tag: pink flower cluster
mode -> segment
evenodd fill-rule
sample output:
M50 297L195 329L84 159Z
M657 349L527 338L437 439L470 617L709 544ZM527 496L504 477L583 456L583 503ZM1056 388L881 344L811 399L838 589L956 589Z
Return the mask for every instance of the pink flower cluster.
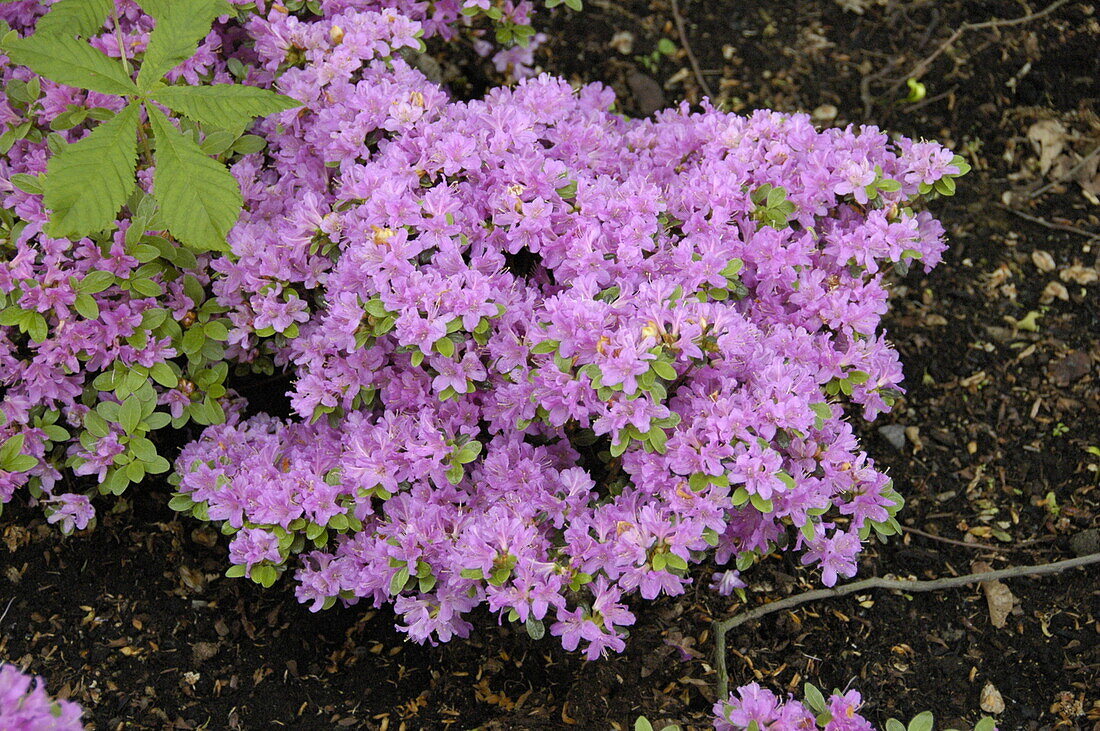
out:
M0 464L0 507L24 486L45 507L48 518L66 532L87 527L96 515L88 495L61 489L64 469L93 479L102 493L118 493L147 474L170 468L143 431L132 435L117 415L129 395L144 401L142 430L217 422L232 395L207 366L225 358L219 305L210 298L211 262L162 237L146 216L127 216L108 234L76 240L51 238L42 232L49 215L34 183L58 143L79 141L94 124L123 108L121 97L74 89L38 76L0 55L0 282L0 445L20 434L22 454L34 459L34 466L15 470ZM235 74L252 85L269 86L282 74L289 90L306 94L307 86L282 72L300 65L349 79L366 60L421 47L421 37L453 38L461 31L481 43L487 29L464 11L463 0L414 1L326 0L320 4L324 19L261 0L251 20L216 24L190 59L169 73L168 78L192 84L233 82ZM112 19L89 43L110 57L125 56L140 64L155 22L133 0L116 0L118 29ZM18 0L0 5L0 20L26 36L52 4L38 0ZM274 302L277 292L256 323L283 328L307 316L292 304ZM531 3L508 1L497 21L517 27L530 25ZM259 186L273 168L249 178L251 169L265 165L263 156L250 153L239 165L244 186ZM520 52L486 47L517 63L497 61L499 67L521 75L531 44ZM347 120L334 118L311 134L294 125L302 144L311 145ZM345 152L351 155L363 142L348 125ZM153 170L143 161L137 174L148 192ZM185 340L196 334L201 348L189 353ZM394 113L416 114L415 105L404 105ZM249 202L259 211L263 196L252 195Z
M862 704L861 694L853 690L843 694L835 693L823 702L827 704L820 712L816 712L799 701L791 698L783 702L771 691L754 682L737 689L728 699L716 703L714 709L715 716L714 727L717 731L744 731L748 729L782 731L809 730L821 728L825 731L874 731L874 726L857 713ZM827 719L819 725L818 718L823 712Z
M299 28L306 59L278 76L277 87L307 105L263 122L270 152L236 163L249 209L230 237L233 254L213 261L213 290L231 322L229 357L242 362L270 361L296 378L290 396L297 417L286 422L266 416L210 428L179 456L177 506L233 532L231 572L267 584L295 565L298 597L317 610L340 600L392 603L409 635L419 641L467 635L466 613L481 604L541 636L545 620L567 649L584 645L589 658L623 648L627 595L677 595L690 584L689 565L711 559L744 569L774 549L794 550L830 584L854 573L862 541L874 530L889 535L901 500L842 418L845 399L874 419L900 393L901 367L878 325L887 303L886 271L913 261L936 265L944 248L939 223L913 206L929 186L962 173L956 159L936 144L894 140L872 127L817 131L806 116L759 112L747 117L683 107L631 122L611 112L613 94L597 84L579 89L545 75L464 104L453 100L395 53L415 40L415 24L389 13L370 13ZM257 43L264 66L283 67L279 47Z
M55 701L48 696L41 678L32 678L24 674L14 665L0 663L0 727L6 731L80 731L84 728L81 719L82 711L77 704L67 701Z

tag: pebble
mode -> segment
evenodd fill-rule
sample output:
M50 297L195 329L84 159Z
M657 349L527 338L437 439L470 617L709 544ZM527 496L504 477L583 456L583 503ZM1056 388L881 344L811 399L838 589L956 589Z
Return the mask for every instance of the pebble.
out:
M1093 554L1100 552L1100 529L1091 528L1082 531L1073 536L1070 541L1070 546L1076 556L1080 557Z
M904 451L906 441L904 425L892 424L879 427L878 432L884 438L898 451Z
M838 109L835 105L829 104L822 104L814 109L811 115L812 119L815 123L824 124L834 121L838 115Z

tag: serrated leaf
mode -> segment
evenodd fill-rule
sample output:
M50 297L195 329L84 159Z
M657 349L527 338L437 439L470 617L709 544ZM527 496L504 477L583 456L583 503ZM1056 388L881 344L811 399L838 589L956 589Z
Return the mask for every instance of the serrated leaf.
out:
M137 88L118 61L112 59L83 41L62 36L47 34L36 34L25 38L13 38L3 43L3 50L13 63L26 66L42 76L65 85L116 95L136 94Z
M203 86L173 86L158 90L153 95L153 99L200 124L218 128L239 134L257 117L262 117L299 106L298 101L269 90L250 86L227 84L215 84Z
M93 35L102 28L106 17L114 6L113 0L57 0L50 8L49 12L36 23L35 30L36 34L54 34L87 37Z
M179 239L193 248L203 250L227 250L226 236L237 220L243 205L243 199L237 182L224 166L206 156L194 141L174 128L164 113L150 105L149 113L155 137L156 169L154 180L154 195L170 231Z
M144 92L149 89L168 72L191 57L194 53L198 44L210 31L214 20L220 15L233 13L234 9L223 0L141 0L140 4L145 11L154 17L155 25L149 41L138 77L138 84Z
M48 161L44 187L44 205L52 212L49 228L52 236L80 236L100 231L112 224L119 210L135 187L136 135L139 118L137 103L131 103L113 119L100 125L82 140L68 145Z

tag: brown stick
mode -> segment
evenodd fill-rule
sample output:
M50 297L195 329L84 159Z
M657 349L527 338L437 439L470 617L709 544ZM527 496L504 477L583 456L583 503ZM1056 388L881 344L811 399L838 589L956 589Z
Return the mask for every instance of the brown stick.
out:
M701 68L693 52L686 32L684 20L679 10L678 0L671 0L671 10L681 43L687 56L696 80L700 87L707 97L714 101L713 94L702 73Z
M728 673L726 663L726 635L730 630L747 622L756 620L772 613L796 607L802 604L820 599L843 596L872 589L888 589L915 593L941 590L1001 579L1033 575L1047 575L1100 562L1100 552L1080 557L1046 564L1016 567L931 580L908 580L888 579L876 577L832 588L814 590L791 596L756 608L713 623L715 638L715 669L718 676L718 698L725 699L728 695Z
M1052 230L1068 232L1088 237L1091 239L1100 239L1100 233L1093 232L1068 224L1063 224L1049 221L1045 219L1031 215L1019 210L1003 204L997 203L995 205L1023 219Z

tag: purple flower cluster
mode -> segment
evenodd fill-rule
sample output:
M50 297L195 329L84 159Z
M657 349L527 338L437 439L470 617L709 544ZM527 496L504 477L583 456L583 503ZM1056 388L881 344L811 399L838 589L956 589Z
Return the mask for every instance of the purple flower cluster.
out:
M804 686L805 695L801 701L789 696L785 702L771 691L754 682L736 689L727 699L718 701L714 707L714 728L718 731L828 731L875 731L875 727L859 713L863 703L860 693L854 690L843 692L835 689L828 698L811 683ZM932 712L924 711L909 722L908 729L933 729L934 718ZM994 719L983 716L974 727L974 731L998 731ZM886 723L885 729L905 729L907 725L893 718Z
M820 709L810 708L793 698L783 701L772 692L756 683L752 683L736 689L727 700L719 701L714 707L716 731L743 731L749 729L783 731L810 730L821 728L825 731L874 731L874 726L857 713L863 703L860 695L855 689L843 694L835 692L826 700L822 698L819 702Z
M60 144L81 140L95 124L123 108L121 97L75 89L38 76L0 55L0 326L0 445L19 437L18 461L0 463L0 507L24 486L65 532L87 527L95 514L88 494L121 492L129 483L170 469L148 437L159 428L220 422L233 394L225 388L227 323L220 316L225 309L210 297L211 260L167 238L148 204L131 204L112 232L81 239L52 238L44 233L48 218L38 181ZM295 78L298 66L327 75L331 90L338 79L350 79L367 60L386 58L400 49L420 49L422 37L466 34L484 46L487 30L461 0L414 1L323 0L321 20L307 12L289 13L281 3L234 1L250 19L216 24L191 57L168 74L168 80L192 84L241 82L270 87L281 76L288 91L305 93L322 87ZM101 52L140 64L155 23L133 0L116 0L116 12L89 42ZM348 98L330 106L331 117L311 133L294 123L288 130L304 146L318 145L354 157L365 140L356 133L370 125L345 118L357 100ZM252 325L282 333L308 319L303 301L289 296L276 284L259 300ZM262 189L271 174L280 174L243 140L222 155L235 160L245 188ZM0 5L0 26L28 36L51 2L18 0ZM531 3L508 1L492 19L513 29L530 26ZM521 51L485 46L484 53L498 53L497 66L521 75L532 43ZM413 97L400 101L395 97L385 103L396 119L415 119L422 111ZM323 270L301 271L291 259L275 279L314 283ZM65 468L78 476L91 476L95 483L86 494L60 489ZM138 174L145 194L150 190L153 167L142 158ZM323 191L328 170L323 165L311 171L310 186ZM262 215L265 192L248 196L256 215ZM378 81L396 89L401 74ZM335 128L346 126L339 140L330 138ZM268 241L256 240L251 245L262 252ZM203 145L215 145L216 137L208 134Z
M42 678L32 678L24 674L14 665L0 663L0 727L6 731L79 731L84 728L81 719L82 711L77 704L67 701L55 701L48 696Z
M624 629L635 621L624 598L680 594L690 582L689 565L711 559L743 570L774 549L794 550L830 584L854 573L862 542L873 532L890 535L901 500L842 418L845 399L874 419L900 394L901 366L878 325L887 303L886 271L919 260L929 269L945 250L939 223L914 208L922 195L965 171L959 160L934 144L892 139L873 127L817 131L806 116L759 112L747 117L683 107L631 122L612 112L613 94L597 84L579 89L545 75L461 104L403 61L398 51L416 43L418 23L394 12L346 13L294 28L300 61L287 68L285 46L257 42L260 65L278 70L277 87L306 105L262 122L269 154L247 156L234 166L248 209L230 237L233 253L213 260L213 290L230 323L228 356L242 363L271 363L294 374L291 421L261 416L210 428L178 458L179 495L173 503L234 533L231 572L266 584L296 565L297 596L317 610L341 600L392 603L410 637L420 641L467 635L466 613L482 604L540 637L546 620L567 649L583 644L590 658L622 649ZM283 21L272 15L249 29L255 37L284 37ZM741 580L732 572L718 586L733 591Z

